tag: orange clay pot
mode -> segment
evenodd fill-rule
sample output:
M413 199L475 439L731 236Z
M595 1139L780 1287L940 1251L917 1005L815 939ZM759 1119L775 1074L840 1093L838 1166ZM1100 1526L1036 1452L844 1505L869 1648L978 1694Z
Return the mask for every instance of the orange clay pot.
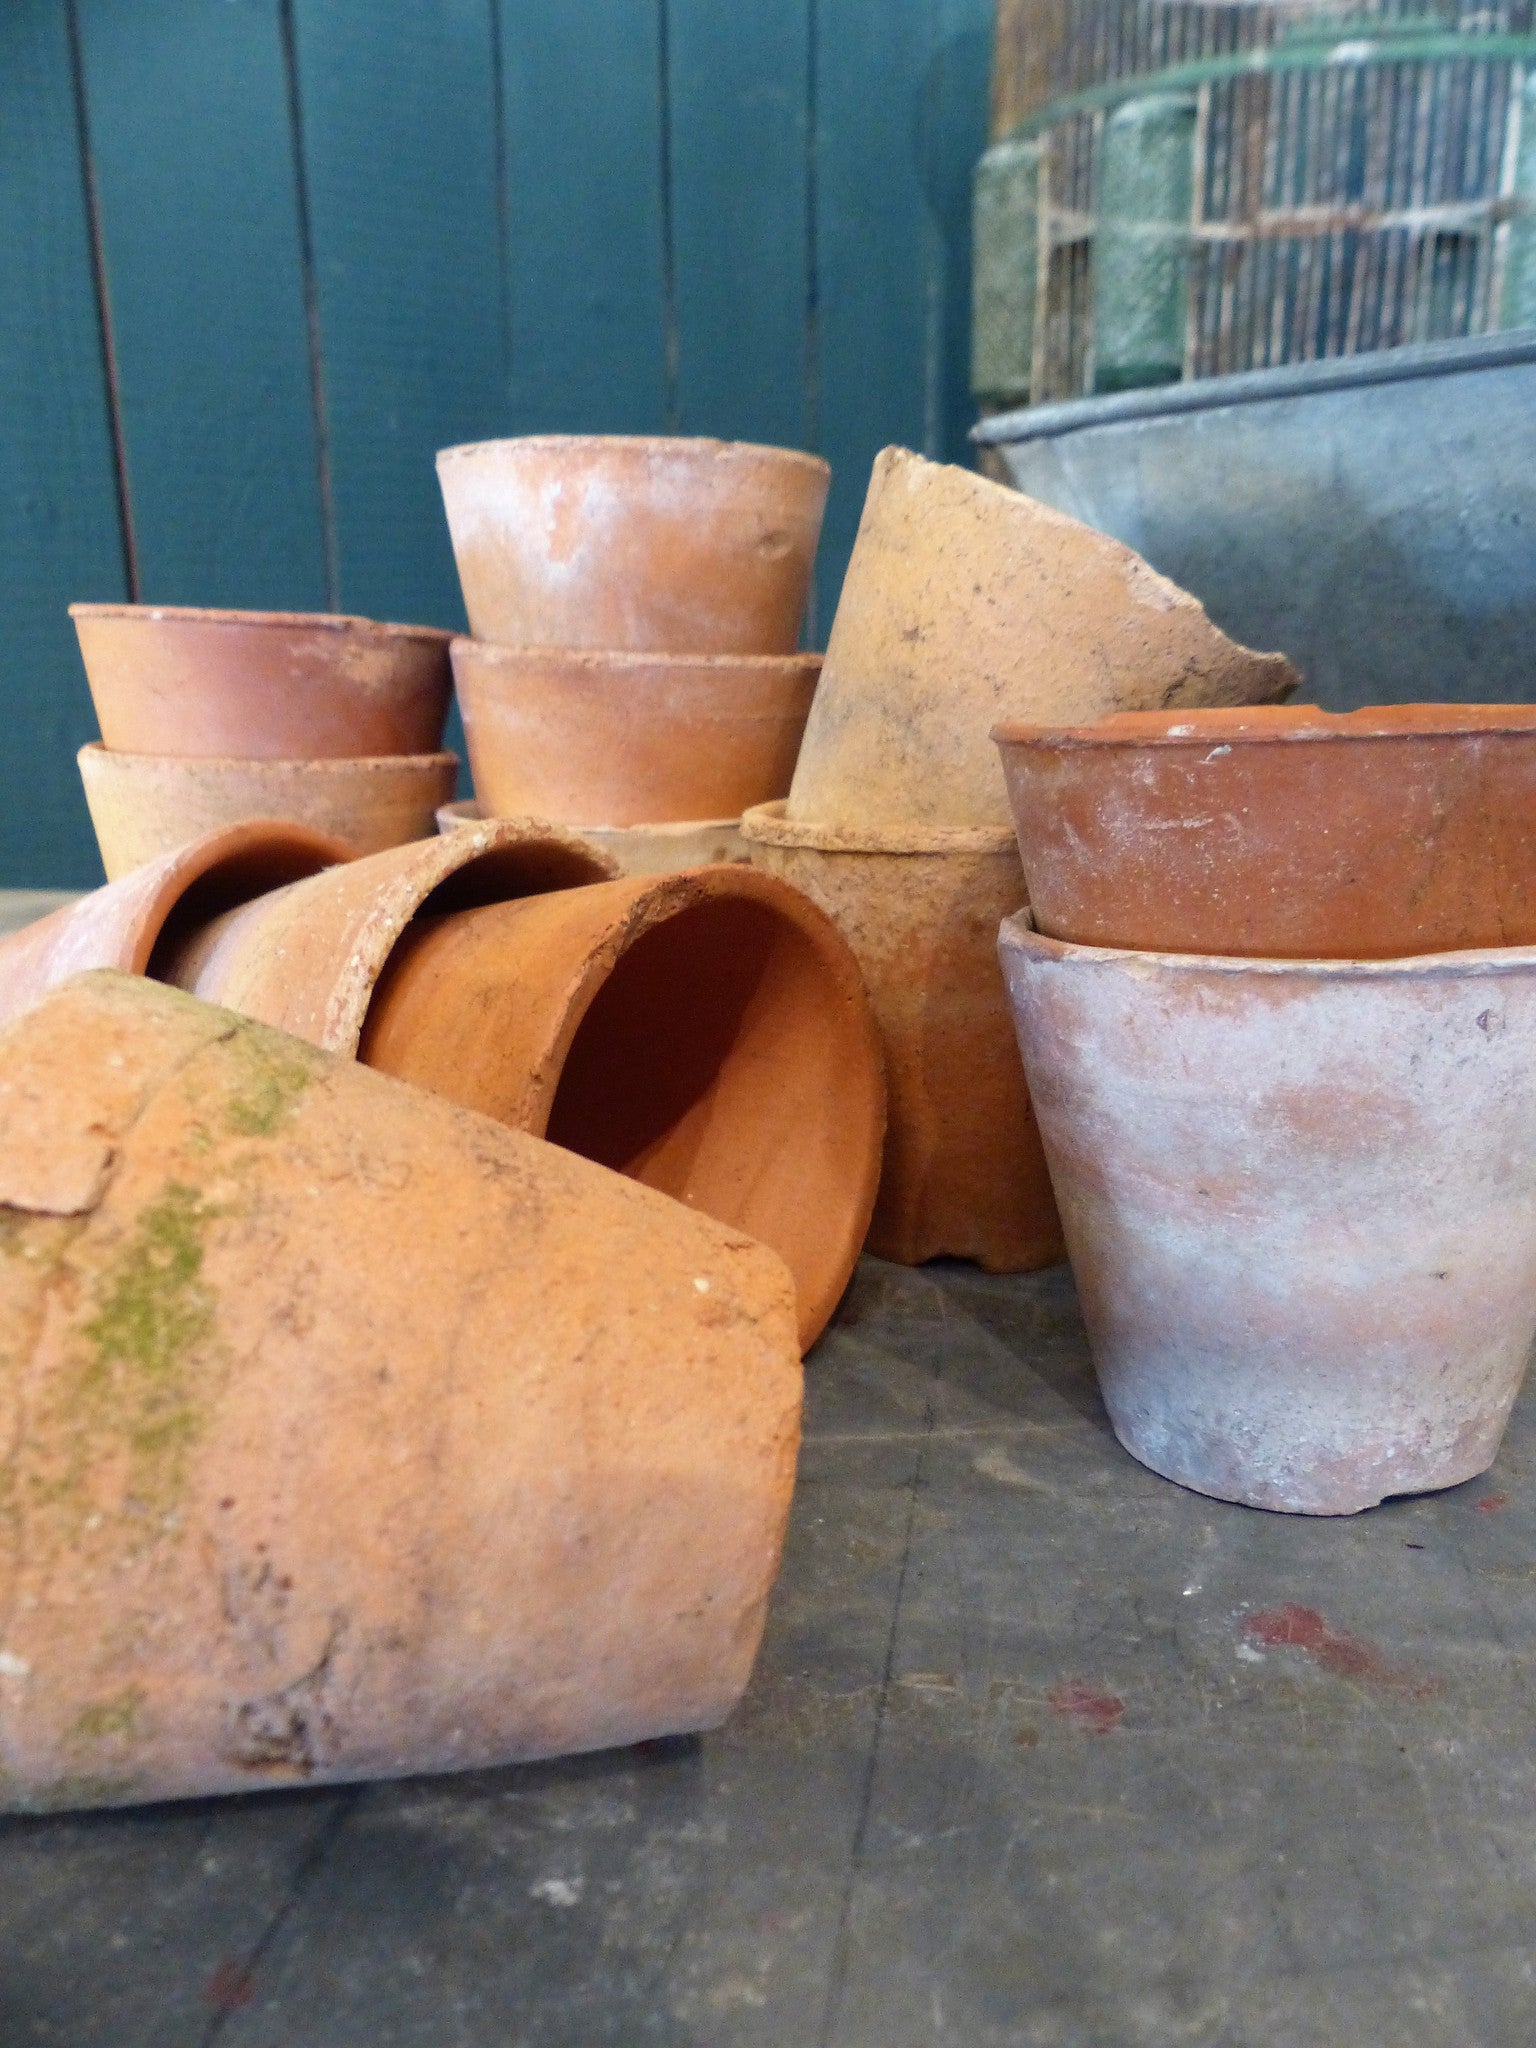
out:
M184 926L175 950L163 946L155 964L161 979L338 1053L355 1057L376 981L415 916L478 907L549 889L572 889L611 878L612 864L557 826L493 821L453 835L380 852L246 902L220 917Z
M70 606L105 746L124 753L285 760L428 754L440 749L450 690L447 631L349 617L113 604L78 604Z
M718 1725L746 1686L774 1579L793 1485L802 1386L789 1275L762 1246L582 1160L152 983L92 975L58 991L0 1038L0 1409L5 1414L7 1509L0 1531L0 1806L26 1810L112 1804L503 1764Z
M629 875L673 873L710 865L748 863L750 854L741 835L739 818L620 828L571 827L575 836L615 863L619 874ZM442 805L437 812L438 829L444 834L482 821L485 814L476 800L468 799Z
M857 966L831 923L792 888L738 866L666 878L634 879L417 921L406 930L378 982L359 1049L364 1061L592 1158L758 1238L783 1255L796 1280L802 1348L819 1336L846 1286L867 1231L879 1173L886 1109L879 1048Z
M1299 678L1283 656L1252 653L1212 627L1200 604L1119 543L1044 505L971 473L892 448L878 455L787 806L787 818L886 834L1007 825L1006 790L988 731L999 718L1077 724L1122 709L1272 701L1289 694Z
M1008 725L997 727L1036 926L1051 937L1097 946L1264 957L1385 958L1536 942L1536 706L1405 705L1328 714L1313 706L1122 717L1072 731Z
M821 656L664 656L584 650L506 648L460 637L452 645L453 669L477 797L494 816L539 816L574 825L629 826L729 817L788 791L821 665Z
M0 940L0 1024L36 1004L50 988L87 969L114 968L132 974L156 973L161 963L156 950L173 953L205 922L272 890L351 859L351 849L339 840L298 824L263 819L230 827L192 841Z
M114 753L93 742L80 750L77 759L106 874L109 881L207 831L254 818L279 818L298 821L342 839L357 853L367 853L426 837L436 831L435 811L453 793L458 769L457 757L447 752L421 756L382 756L357 760L243 761Z
M747 813L741 824L755 864L799 888L833 918L859 960L885 1049L889 1110L883 1169L867 1245L877 1255L911 1266L943 1254L971 1259L990 1271L1031 1270L1058 1262L1064 1247L1046 1164L1018 1055L995 950L999 919L1020 907L1024 884L1011 834L1005 831L935 834L913 847L787 822L779 803Z
M705 439L556 435L484 442L440 451L437 466L471 631L476 638L510 646L581 647L676 653L792 654L797 644L831 471L822 459L793 450Z

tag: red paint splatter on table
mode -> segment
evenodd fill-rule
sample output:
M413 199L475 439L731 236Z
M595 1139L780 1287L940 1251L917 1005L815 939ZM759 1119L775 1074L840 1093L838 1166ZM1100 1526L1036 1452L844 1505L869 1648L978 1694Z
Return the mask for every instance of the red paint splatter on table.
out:
M204 1988L204 2000L219 2014L228 2015L252 2003L255 1995L254 1977L250 1969L236 1959L226 1958L215 1967Z
M1375 1648L1358 1637L1332 1627L1317 1610L1289 1602L1277 1609L1253 1613L1246 1618L1243 1631L1250 1642L1270 1649L1297 1648L1327 1674L1401 1693L1413 1699L1429 1698L1438 1690L1438 1680L1390 1666Z
M1498 1492L1481 1497L1474 1504L1477 1512L1484 1514L1495 1514L1508 1504L1509 1498L1508 1493Z
M1096 1735L1105 1735L1117 1726L1126 1710L1124 1701L1112 1693L1080 1680L1069 1680L1057 1685L1050 1694L1048 1703L1054 1712L1075 1722L1087 1732Z

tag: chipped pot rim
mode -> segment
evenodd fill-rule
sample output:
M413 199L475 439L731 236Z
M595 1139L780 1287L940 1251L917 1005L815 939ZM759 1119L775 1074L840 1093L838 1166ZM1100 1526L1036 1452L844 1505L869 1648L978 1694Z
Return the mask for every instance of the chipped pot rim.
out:
M622 826L606 825L578 825L551 828L575 833L584 838L599 838L607 840L684 838L690 835L738 830L741 822L738 816ZM436 813L441 829L446 818L449 829L459 829L483 823L502 822L516 825L535 824L543 828L547 822L526 814L516 814L500 820L482 810L477 798L455 799L439 806Z
M1037 931L1027 910L1002 919L999 929L999 948L1054 963L1113 969L1139 974L1250 977L1273 981L1335 982L1409 980L1442 981L1496 977L1536 971L1536 945L1444 951L1376 960L1344 958L1295 958L1167 952L1093 946L1055 939Z
M1012 825L890 830L788 819L785 813L786 798L748 808L740 822L741 835L750 842L786 848L848 853L916 856L951 853L1017 855L1017 841Z

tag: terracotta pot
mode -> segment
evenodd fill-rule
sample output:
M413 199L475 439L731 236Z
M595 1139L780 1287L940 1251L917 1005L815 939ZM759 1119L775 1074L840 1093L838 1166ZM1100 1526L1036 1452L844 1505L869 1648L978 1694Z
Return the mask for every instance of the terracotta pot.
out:
M830 475L824 460L798 451L705 439L553 435L484 442L440 451L437 466L471 631L479 639L511 646L580 647L678 653L791 654L797 645Z
M506 648L462 638L453 642L452 663L475 787L479 800L495 816L535 815L574 825L630 826L738 816L749 806L787 792L821 664L821 656L663 656L584 650Z
M131 974L158 973L167 954L174 954L203 923L272 890L352 858L350 848L339 840L300 824L261 819L226 828L192 841L0 940L0 1024L36 1004L48 990L76 974L94 968L115 968Z
M999 718L1079 724L1116 710L1272 701L1289 694L1299 679L1285 658L1242 649L1212 626L1199 603L1121 544L1041 504L971 473L892 448L878 456L788 802L788 818L885 832L1006 825L1006 790L988 731Z
M1076 948L1037 935L1019 918L1004 924L1000 949L1105 1403L1120 1443L1155 1471L1214 1497L1298 1513L1353 1513L1390 1495L1450 1486L1484 1471L1496 1454L1536 1326L1536 949L1472 952L1384 962L1263 961Z
M741 834L739 818L622 828L575 826L566 828L604 857L612 859L619 874L632 875L674 873L711 865L748 863L749 853ZM486 814L473 798L442 805L436 813L439 830L445 833L482 821Z
M494 821L469 830L371 855L240 904L222 916L184 925L175 948L163 947L155 965L161 979L337 1053L355 1057L378 977L410 923L420 913L438 913L486 905L549 889L571 889L612 878L612 863L555 826Z
M867 1245L877 1255L911 1266L942 1254L968 1258L995 1272L1034 1270L1063 1257L1061 1230L996 961L997 922L1023 901L1023 881L1012 836L1007 830L939 833L916 845L788 822L781 802L749 812L741 823L755 865L800 889L835 921L859 961L883 1043L889 1102L883 1169Z
M402 936L378 982L359 1049L362 1060L592 1158L758 1238L782 1254L796 1279L802 1347L819 1335L848 1282L868 1226L879 1170L886 1107L878 1043L857 967L832 924L792 888L739 866L665 878L638 878L416 921Z
M301 760L432 753L440 749L450 690L447 631L349 617L113 604L77 604L70 606L104 743L111 751L162 755Z
M357 853L369 853L431 835L437 809L454 790L459 762L452 753L293 762L220 760L114 753L93 742L80 750L77 759L107 878L111 880L207 831L254 818L293 819L342 839Z
M1270 957L1388 958L1464 948L1536 943L1536 707L1408 705L1331 715L1312 706L1121 717L1075 731L1004 725L997 729L1037 929L1059 938L1094 945Z
M141 1801L501 1764L718 1725L743 1692L763 1626L793 1484L801 1393L789 1275L763 1247L572 1156L153 984L100 975L59 991L0 1039L0 1193L8 1257L0 1262L0 1313L12 1351L6 1406L7 1510L0 1542L0 1806L30 1810Z

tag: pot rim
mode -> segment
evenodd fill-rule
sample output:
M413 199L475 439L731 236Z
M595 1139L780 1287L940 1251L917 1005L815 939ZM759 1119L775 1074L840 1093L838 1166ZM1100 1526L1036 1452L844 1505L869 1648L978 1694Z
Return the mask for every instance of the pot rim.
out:
M588 451L643 449L669 453L678 458L720 454L764 456L807 467L830 477L830 462L812 452L778 445L700 436L542 433L533 435L492 437L469 443L452 445L436 451L435 462L440 471L447 462L495 450L510 449Z
M866 855L929 856L937 854L1009 854L1018 859L1016 836L1012 826L930 828L926 831L882 829L789 819L785 815L786 798L751 806L740 819L741 836L749 842L783 848Z
M1536 945L1445 951L1377 960L1344 958L1295 958L1167 952L1092 946L1050 938L1036 930L1027 909L1000 921L998 948L1045 960L1141 973L1253 976L1267 980L1348 981L1480 979L1536 971Z
M1191 751L1216 745L1226 749L1264 747L1325 741L1396 743L1479 737L1536 736L1536 704L1371 706L1336 714L1312 705L1277 704L1202 708L1162 732L1117 729L1114 717L1095 725L1057 727L1005 720L991 727L990 739L1002 749L1046 747L1069 752L1098 749ZM1445 714L1433 724L1394 727L1381 722L1395 711L1409 709ZM1263 729L1270 713L1284 714L1271 730ZM1470 715L1480 711L1498 715L1482 720ZM1241 729L1245 719L1255 721L1249 730ZM1305 720L1295 718L1300 711L1313 714Z
M103 741L86 742L77 752L77 763L84 769L88 755L93 763L122 763L126 772L145 767L175 771L191 776L207 772L218 774L228 771L282 778L333 775L361 772L369 774L403 770L419 773L462 765L458 755L447 750L424 754L397 754L344 757L293 758L160 755L108 748Z
M71 619L113 618L138 623L196 623L205 625L290 630L316 630L447 644L455 637L452 630L419 625L377 621L364 616L335 613L310 613L123 603L74 602L67 607Z
M741 821L737 816L623 826L601 825L569 825L559 828L587 838L620 839L636 836L681 838L695 833L738 829ZM477 798L454 799L438 807L438 818L451 812L460 824L467 826L481 823L546 824L532 814L513 814L503 819L484 811Z
M513 668L568 667L600 674L607 672L623 673L635 669L656 669L703 675L725 672L770 675L776 670L818 675L824 660L822 652L796 652L787 654L681 653L627 649L605 649L546 645L517 646L456 634L449 648L456 669L462 654L472 667Z

